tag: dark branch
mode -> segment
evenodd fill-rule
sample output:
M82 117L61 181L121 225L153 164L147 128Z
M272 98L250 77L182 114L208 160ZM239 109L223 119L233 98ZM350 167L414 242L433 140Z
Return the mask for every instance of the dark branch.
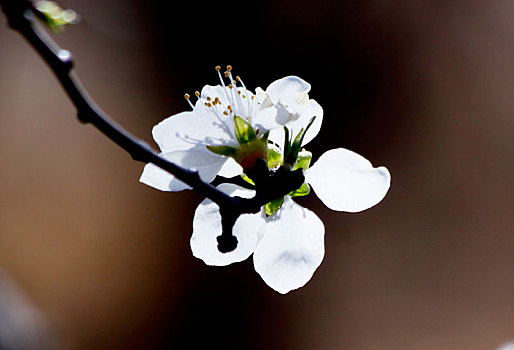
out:
M257 213L263 205L272 200L279 198L300 187L304 180L303 173L299 171L270 173L265 164L257 164L258 173L252 174L246 174L256 182L256 196L250 199L233 197L219 191L216 187L201 180L197 172L183 168L163 158L146 143L132 135L113 121L94 103L80 83L76 76L72 73L73 63L70 51L62 49L43 31L35 24L35 15L40 13L35 9L31 0L0 0L0 5L8 20L11 27L19 32L30 43L52 70L77 110L79 120L84 123L89 123L93 125L106 136L131 155L134 160L146 163L152 163L171 174L217 204L222 215L223 236L222 241L230 242L224 250L229 251L234 249L237 242L232 239L232 226L241 214L250 213ZM243 182L233 180L229 182L248 187Z

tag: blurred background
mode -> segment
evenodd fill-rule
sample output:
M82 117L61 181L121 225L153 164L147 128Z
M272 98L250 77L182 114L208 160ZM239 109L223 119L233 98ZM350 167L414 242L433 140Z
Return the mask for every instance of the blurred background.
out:
M189 244L194 210L202 198L193 192L163 193L137 182L144 165L136 162L92 127L79 124L73 107L44 63L18 34L8 29L5 17L0 15L0 263L4 282L27 309L33 306L39 329L49 329L62 349L266 349L437 350L446 349L491 350L514 339L514 20L514 2L507 0L475 1L404 0L400 1L321 1L189 2L65 0L59 3L80 13L83 22L54 37L60 45L74 54L77 74L95 101L120 124L152 145L151 127L167 116L189 109L182 96L218 82L214 66L230 64L251 90L287 75L298 75L313 85L310 95L324 107L325 116L323 130L309 146L315 159L330 148L345 147L363 155L375 165L389 167L393 184L387 197L376 207L359 214L330 212L312 193L300 203L316 212L326 225L326 257L308 285L283 297L265 285L249 261L222 268L209 267L191 255ZM20 322L20 340L35 329Z

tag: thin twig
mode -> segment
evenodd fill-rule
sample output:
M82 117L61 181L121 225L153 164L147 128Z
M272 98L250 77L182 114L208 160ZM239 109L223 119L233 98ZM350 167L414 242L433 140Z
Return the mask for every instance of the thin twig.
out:
M256 195L252 198L232 197L222 192L211 184L202 181L197 171L183 168L163 158L145 142L135 137L118 125L101 110L88 95L76 76L72 73L73 63L71 53L60 48L47 34L36 26L34 14L38 14L31 0L0 0L0 5L8 20L11 27L21 33L39 54L52 70L77 110L79 120L84 123L90 123L115 143L131 155L134 160L146 163L152 163L171 174L217 204L223 217L223 235L226 240L232 236L232 226L241 214L259 212L262 206L272 200L279 198L300 187L304 180L303 173L298 171L284 173L280 176L271 176L265 165L257 178Z

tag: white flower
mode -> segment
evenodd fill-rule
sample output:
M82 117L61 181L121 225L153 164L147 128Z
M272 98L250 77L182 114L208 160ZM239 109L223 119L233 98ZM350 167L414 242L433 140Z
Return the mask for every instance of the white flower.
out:
M217 205L208 199L204 200L196 210L193 222L193 234L191 240L191 247L194 256L199 258L209 265L223 266L244 260L253 254L254 268L270 287L283 294L301 287L307 283L323 259L324 253L324 226L320 219L311 211L295 203L292 198L288 195L279 209L267 217L264 207L260 214L243 214L236 222L233 231L239 243L234 251L227 253L218 252L216 239L221 233L221 217ZM312 167L304 172L306 180L313 188L317 195L330 209L349 212L358 212L370 208L382 200L390 187L390 174L385 167L374 168L368 160L351 151L340 148L325 152ZM243 197L252 197L254 192L229 184L223 184L217 187L226 193Z
M266 157L258 152L266 152L266 140L260 143L257 141L249 145L241 145L241 134L237 133L236 122L247 122L251 132L255 131L257 139L263 139L266 132L274 128L282 128L285 124L295 131L313 116L317 117L310 134L306 136L306 141L310 140L320 127L323 111L317 102L309 99L307 93L310 89L310 85L298 77L290 76L275 81L264 91L258 87L256 96L247 89L238 76L234 79L231 72L232 68L228 66L224 76L230 82L226 86L220 71L220 67L216 67L222 85L212 86L206 85L201 92L194 93L198 98L195 104L191 103L189 94L185 96L193 109L189 112L183 112L167 118L155 126L152 131L153 137L160 148L161 156L176 164L185 168L196 170L203 181L210 182L218 175L228 177L240 175L244 168L253 166L256 157ZM163 191L179 191L190 187L153 164L147 164L139 181ZM227 156L235 149L240 150L239 157Z
M224 75L231 83L226 86L219 71L221 85L204 87L201 93L195 93L199 100L193 105L187 98L194 111L180 113L166 119L154 127L153 136L162 151L162 156L183 167L197 170L204 182L210 182L218 175L228 177L243 175L261 191L266 190L277 172L303 171L305 182L301 187L278 199L265 204L260 213L239 215L231 232L237 239L237 247L232 251L222 253L218 248L218 238L222 233L221 217L219 207L209 199L204 200L195 211L191 244L192 254L209 265L222 266L245 260L253 254L254 268L269 286L283 294L306 285L324 257L324 225L314 213L294 202L294 197L307 195L312 187L317 195L331 210L357 212L370 208L382 200L390 187L390 175L385 167L374 168L368 160L353 152L340 148L327 151L310 167L311 153L300 149L317 135L322 124L323 110L316 101L309 99L310 85L298 77L291 76L272 82L265 91L257 87L255 95L249 92L238 77L234 81L230 65ZM189 187L153 164L147 164L139 181L164 191L178 191ZM256 192L231 184L220 184L218 189L232 196L251 198ZM267 167L251 172L257 158L267 161Z

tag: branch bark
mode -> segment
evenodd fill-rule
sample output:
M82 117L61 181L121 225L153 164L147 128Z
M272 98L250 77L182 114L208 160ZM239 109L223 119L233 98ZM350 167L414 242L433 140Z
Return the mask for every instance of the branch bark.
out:
M70 52L62 49L42 30L36 25L35 18L39 13L31 0L0 0L0 5L9 22L10 27L19 32L33 47L52 70L70 99L76 107L78 119L84 123L90 123L111 140L131 155L134 160L146 163L152 163L171 174L217 204L220 208L221 215L230 215L223 221L233 224L241 214L250 213L257 213L263 205L272 200L279 198L300 187L304 180L303 173L299 171L284 173L280 176L272 176L265 165L265 170L261 170L259 176L254 180L256 184L256 196L252 198L234 198L220 191L213 185L202 181L196 171L183 168L163 158L145 142L135 137L116 123L95 104L72 71L74 63ZM223 237L232 236L232 225L226 223L224 227Z

